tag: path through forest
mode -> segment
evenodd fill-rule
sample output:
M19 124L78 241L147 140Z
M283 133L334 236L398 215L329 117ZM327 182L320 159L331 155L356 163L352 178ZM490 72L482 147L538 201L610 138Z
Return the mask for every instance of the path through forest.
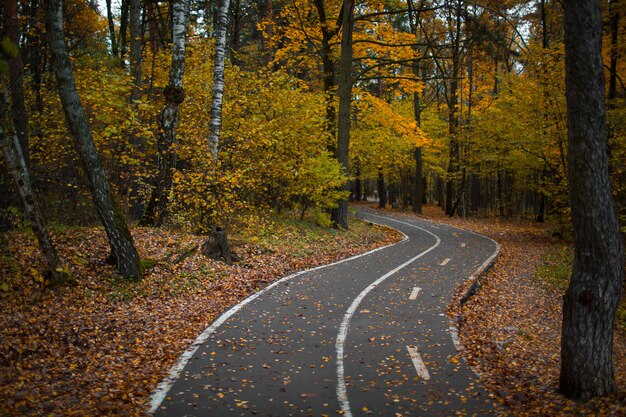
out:
M456 351L445 309L456 286L493 258L497 244L490 239L459 229L405 216L380 215L372 211L362 211L359 215L368 220L398 229L407 236L402 242L327 266L303 272L281 280L235 307L218 319L188 350L170 376L152 396L152 410L156 416L250 416L358 415L401 416L493 415L494 404L473 373Z

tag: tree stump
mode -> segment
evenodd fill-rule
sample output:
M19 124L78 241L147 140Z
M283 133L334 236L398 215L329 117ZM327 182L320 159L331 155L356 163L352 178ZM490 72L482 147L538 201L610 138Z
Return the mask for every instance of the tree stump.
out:
M226 232L218 226L211 233L211 234L201 246L200 251L203 255L216 260L222 260L230 265L234 262L241 261L241 258L229 248Z

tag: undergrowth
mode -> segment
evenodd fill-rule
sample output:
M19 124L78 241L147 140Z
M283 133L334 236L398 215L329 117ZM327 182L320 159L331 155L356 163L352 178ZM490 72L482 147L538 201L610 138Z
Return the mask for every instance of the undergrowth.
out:
M540 283L548 288L563 295L567 289L572 271L572 267L574 255L574 249L572 245L563 243L564 244L555 245L543 255L542 264L537 271L535 277ZM616 314L616 323L621 327L626 328L626 288L624 288L623 295Z

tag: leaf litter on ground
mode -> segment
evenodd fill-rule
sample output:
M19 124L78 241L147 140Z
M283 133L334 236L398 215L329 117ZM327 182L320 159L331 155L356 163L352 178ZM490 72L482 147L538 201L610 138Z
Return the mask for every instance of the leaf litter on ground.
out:
M558 393L558 382L560 366L560 338L562 314L562 299L569 277L562 265L550 265L556 256L561 258L561 264L568 261L568 243L551 236L548 226L527 220L500 220L496 218L448 218L438 207L426 206L423 217L436 222L443 223L480 233L496 240L501 246L501 252L492 268L482 277L480 290L461 307L460 300L470 286L469 281L458 288L448 310L450 317L457 322L459 333L464 349L462 353L468 364L476 370L482 381L504 407L504 414L515 416L626 416L626 328L623 320L618 320L614 334L613 361L617 389L615 394L583 403L572 401ZM626 300L623 296L621 315Z
M101 228L68 228L54 233L54 241L74 281L74 286L51 289L43 288L43 264L32 235L14 232L8 236L8 248L0 259L0 277L4 286L0 293L0 415L48 416L53 415L75 416L102 415L145 416L149 394L190 343L224 311L275 280L296 271L332 262L399 240L399 233L362 222L353 222L349 231L326 229L306 223L276 219L272 226L261 233L233 236L233 248L244 260L231 266L205 257L196 251L177 263L172 260L198 246L206 238L164 229L135 228L132 234L148 272L141 282L134 283L121 280L104 261L109 252L106 237Z

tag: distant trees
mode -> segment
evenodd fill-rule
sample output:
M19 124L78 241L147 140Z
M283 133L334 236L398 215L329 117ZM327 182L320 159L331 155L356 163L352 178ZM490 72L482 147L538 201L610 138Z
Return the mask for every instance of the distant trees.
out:
M470 2L459 0L405 0L390 2L354 2L347 16L345 0L253 0L188 2L187 20L181 25L179 2L107 2L100 14L85 0L65 0L64 26L74 79L94 145L109 193L120 205L122 215L149 225L184 227L196 231L210 231L216 224L233 228L262 220L267 214L288 211L314 215L319 223L347 226L347 200L371 196L379 184L379 203L417 212L423 202L436 204L450 215L520 217L549 221L557 234L567 233L569 215L566 112L564 88L563 13L560 1ZM24 29L21 37L24 108L28 123L12 120L17 132L30 130L31 181L45 215L62 223L93 224L97 219L89 198L91 178L67 136L61 104L52 74L53 51L46 43L41 1L4 1L3 32L13 34L16 12ZM608 98L609 168L620 219L626 219L626 172L622 162L626 154L626 133L623 78L624 29L620 6L623 0L602 3ZM1 177L0 211L8 213L15 187Z

